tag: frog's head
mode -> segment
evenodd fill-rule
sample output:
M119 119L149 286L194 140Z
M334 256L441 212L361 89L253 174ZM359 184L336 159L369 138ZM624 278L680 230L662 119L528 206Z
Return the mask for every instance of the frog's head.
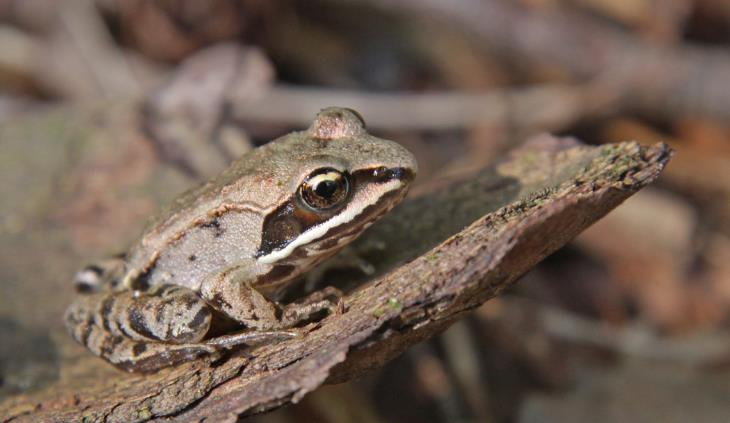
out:
M265 217L261 242L256 256L259 262L265 264L296 263L299 267L307 268L338 251L399 202L404 196L417 171L417 164L413 155L397 143L372 136L366 132L363 119L353 110L333 107L322 110L309 129L277 140L272 148L278 150L275 155L291 167L287 174L286 191L292 194Z

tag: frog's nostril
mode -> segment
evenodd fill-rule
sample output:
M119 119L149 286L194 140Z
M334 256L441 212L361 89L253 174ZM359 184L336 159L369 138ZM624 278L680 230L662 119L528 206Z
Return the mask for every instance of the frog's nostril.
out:
M389 178L392 179L396 179L401 180L405 178L406 174L406 173L405 169L401 168L394 168L389 171Z
M394 180L404 180L409 178L409 172L404 168L399 167L393 168L380 167L372 170L372 176L378 180L384 182Z
M414 175L412 171L406 168L399 167L397 168L392 168L388 170L387 175L387 179L390 180L411 181Z

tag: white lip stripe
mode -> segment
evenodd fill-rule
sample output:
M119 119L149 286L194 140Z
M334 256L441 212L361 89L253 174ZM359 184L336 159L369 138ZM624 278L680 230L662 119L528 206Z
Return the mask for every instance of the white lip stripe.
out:
M377 202L378 198L373 198L370 202L362 204L362 207L355 209L348 209L321 224L314 226L301 234L282 249L273 251L267 255L259 257L257 261L263 264L271 264L287 257L298 247L309 243L325 235L329 229L351 221L369 206ZM385 193L398 189L403 185L401 181L397 180L392 180L384 184L386 187Z

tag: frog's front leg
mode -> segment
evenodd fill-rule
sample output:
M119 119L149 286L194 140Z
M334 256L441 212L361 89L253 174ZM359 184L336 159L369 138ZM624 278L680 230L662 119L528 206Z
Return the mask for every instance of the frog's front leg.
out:
M255 288L250 283L245 272L233 270L213 276L206 280L201 287L201 294L214 308L249 328L259 331L268 331L272 338L281 337L292 332L287 330L323 311L334 311L342 294L339 290L329 287L314 293L300 301L282 306L268 299Z
M149 372L190 360L200 355L216 353L220 348L200 342L210 327L212 315L210 307L193 291L180 286L164 285L146 292L132 291L109 292L80 296L65 313L65 323L72 336L95 354L125 370Z

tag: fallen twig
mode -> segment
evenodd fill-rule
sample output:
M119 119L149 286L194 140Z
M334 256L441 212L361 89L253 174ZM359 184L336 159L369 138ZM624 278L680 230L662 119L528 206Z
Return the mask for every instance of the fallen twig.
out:
M704 115L721 119L730 118L730 57L722 50L703 47L652 44L603 23L572 13L542 13L508 0L464 0L445 2L438 0L379 0L369 2L391 10L413 13L434 13L447 19L450 23L467 29L478 36L487 45L524 70L539 68L556 68L582 80L602 78L612 85L623 101L620 107L625 110L635 109L670 118L687 115Z
M562 128L583 118L614 110L613 97L609 92L598 86L562 86L557 85L497 90L482 93L450 92L424 93L372 93L321 88L306 88L290 86L278 86L250 98L232 99L232 117L251 122L287 124L294 126L308 125L312 115L325 107L334 104L352 108L367 116L368 126L383 129L415 129L422 130L451 129L475 126L502 125L509 128L552 130Z

